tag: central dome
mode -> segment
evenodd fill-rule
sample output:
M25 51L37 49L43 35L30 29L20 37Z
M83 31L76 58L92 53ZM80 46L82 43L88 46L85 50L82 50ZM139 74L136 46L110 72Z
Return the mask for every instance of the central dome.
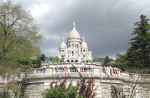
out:
M73 39L71 38L80 39L80 35L78 31L76 29L75 23L73 23L73 30L69 33L69 37L67 38Z
M69 34L69 38L75 38L80 39L80 35L78 31L74 28L73 29Z

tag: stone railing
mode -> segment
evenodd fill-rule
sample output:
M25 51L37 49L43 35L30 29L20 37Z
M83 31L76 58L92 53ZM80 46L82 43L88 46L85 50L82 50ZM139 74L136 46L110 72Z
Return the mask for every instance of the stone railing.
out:
M76 66L68 65L67 66L61 65L58 66L54 65L56 66L51 66L39 68L37 69L33 69L32 72L27 75L27 78L32 78L30 79L35 78L81 78L81 76L82 74L82 77L89 78L96 78L109 79L129 81L136 82L149 82L150 84L150 75L148 74L141 74L143 75L133 73L123 72L119 69L114 67L108 67L98 66L94 66L90 65L92 66L87 65L81 66L83 65L79 66L81 65Z
M37 69L33 69L33 71L32 72L28 74L28 78L63 78L67 77L76 78L80 78L82 74L82 77L91 78L113 78L117 79L115 78L122 79L127 79L129 78L129 74L127 73L121 73L121 70L117 68L108 67L96 66L76 66L78 67L74 66L65 66L61 65L63 66L53 66L45 67Z
M13 75L9 77L0 77L0 86L3 85L3 86L8 83L10 83L16 81L22 81L23 77L20 77L14 76Z

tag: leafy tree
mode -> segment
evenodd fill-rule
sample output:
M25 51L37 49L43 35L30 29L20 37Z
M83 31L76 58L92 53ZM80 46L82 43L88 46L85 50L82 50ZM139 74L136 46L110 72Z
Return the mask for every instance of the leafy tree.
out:
M115 64L127 64L127 55L125 54L118 54L115 62L117 63Z
M37 58L32 59L32 66L33 68L37 68L41 67L43 62L46 62L48 58L44 55L46 54L42 54L36 57Z
M108 57L110 56L106 56L104 59L104 60L103 64L106 65L107 64L111 64L109 63L113 60Z
M142 15L141 14L140 19L139 21L135 23L135 27L136 26L134 30L132 39L130 41L130 46L127 53L128 58L127 56L129 66L138 67L142 67L140 68L146 67L150 65L150 31L149 33L150 29L150 25L149 22L148 24L149 20L146 16Z
M37 31L37 29L33 21L33 18L19 5L11 3L13 2L8 1L0 4L0 67L2 68L4 64L5 68L11 68L15 69L19 67L26 67L23 65L27 65L26 66L31 64L31 58L39 55L40 51L38 44L39 40L41 37ZM24 66L21 66L22 65ZM7 66L9 67L6 67Z
M23 71L27 72L32 66L31 67L32 62L32 58L36 58L40 53L40 49L38 45L39 42L41 37L39 33L36 31L38 31L36 26L34 23L33 19L30 14L27 13L21 6L17 4L13 4L12 2L8 1L4 2L1 2L0 5L0 75L2 75L6 78L10 78L8 77L13 74L16 75L22 71ZM14 91L16 94L17 87L15 79L10 86L9 82L7 85L6 83L5 93L9 93L8 92L10 89Z
M118 67L122 69L126 69L130 67L131 66L128 66L127 54L126 53L124 54L118 54L114 64Z
M76 87L71 87L64 89L66 88L57 87L56 88L52 88L48 90L46 96L43 98L77 98L78 92Z
M45 54L41 54L40 56L40 60L43 62L46 61L46 57Z
M78 88L74 86L72 86L71 82L67 87L66 84L67 80L65 78L64 80L60 82L59 80L60 83L58 85L57 82L54 86L52 81L51 85L50 83L50 89L47 90L44 96L44 98L81 98L83 97L79 97L78 90Z
M49 61L50 60L52 64L59 64L61 61L57 56L55 57L49 57Z

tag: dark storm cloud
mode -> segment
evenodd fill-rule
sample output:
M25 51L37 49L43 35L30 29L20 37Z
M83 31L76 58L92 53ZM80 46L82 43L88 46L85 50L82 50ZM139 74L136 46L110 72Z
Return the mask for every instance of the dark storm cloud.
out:
M119 53L124 52L127 50L128 46L128 41L131 33L132 33L134 26L133 24L138 20L138 15L143 14L150 15L150 1L148 0L141 0L143 1L137 0L62 0L64 1L56 0L37 0L39 2L35 2L36 0L24 0L22 2L24 1L24 6L29 8L34 16L35 14L35 18L36 18L42 33L44 37L43 39L43 43L41 46L44 52L50 55L55 55L57 51L55 50L58 49L59 42L63 39L62 35L65 38L72 28L72 21L76 21L77 25L77 29L85 39L88 43L89 47L92 51L95 57L96 56L103 56L107 55L114 56ZM42 2L46 2L42 4L45 9L41 8L37 11L35 7L32 6L38 5L41 6ZM48 10L44 10L46 9L50 9ZM42 15L44 16L39 16Z

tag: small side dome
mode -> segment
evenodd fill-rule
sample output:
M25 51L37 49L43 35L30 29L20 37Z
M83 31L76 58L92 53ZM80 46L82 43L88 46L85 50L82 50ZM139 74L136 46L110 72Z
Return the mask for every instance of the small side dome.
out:
M82 47L84 48L88 48L87 44L84 40L82 43Z
M61 49L63 49L67 47L66 43L63 41L60 46Z

